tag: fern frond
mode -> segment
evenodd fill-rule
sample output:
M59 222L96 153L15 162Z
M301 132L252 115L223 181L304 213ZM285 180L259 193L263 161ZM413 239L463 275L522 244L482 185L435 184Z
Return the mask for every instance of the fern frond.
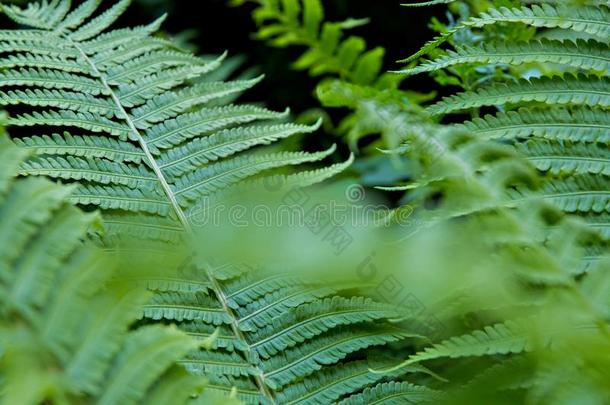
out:
M490 8L485 12L462 22L427 44L410 59L426 54L461 31L473 28L498 27L503 23L510 29L517 23L539 28L552 28L563 34L573 31L596 39L585 40L532 40L525 43L502 42L495 37L478 45L462 46L406 72L413 73L455 67L464 63L507 64L516 80L490 84L446 98L428 109L431 114L441 114L493 105L500 107L501 111L457 126L481 136L510 142L539 169L548 173L540 193L547 200L568 212L582 215L604 212L610 198L605 191L609 162L606 158L610 123L607 119L608 97L608 29L608 16L610 12L607 2L593 2L571 5L560 2L514 8ZM518 77L524 73L518 66L526 63L540 70L541 77L528 80ZM562 77L555 76L548 71L562 71ZM528 198L534 198L535 192L523 192ZM568 72L581 71L574 75ZM557 69L549 64L556 64Z
M74 41L84 41L92 38L103 32L114 23L127 8L131 2L131 0L119 0L118 2L98 16L92 19L83 25L78 24L79 27L74 31L68 34L69 38Z
M60 21L55 28L58 31L62 31L66 29L74 28L81 25L86 19L92 16L99 6L102 0L86 0L80 5L69 13L63 21Z
M167 15L163 15L147 25L130 28L121 28L105 32L96 37L82 43L82 48L87 55L92 55L104 53L110 50L145 38L153 34L160 29L161 26Z
M392 381L378 384L372 387L366 388L362 393L351 396L339 402L340 405L365 405L379 403L391 405L396 405L410 403L427 403L439 399L439 393L426 387L414 385L406 382L400 382Z
M508 321L504 323L486 327L482 330L476 331L470 334L451 338L431 347L409 358L408 364L443 357L449 357L453 358L458 357L514 353L519 353L525 351L531 350L531 345L527 334L527 330L522 323L514 321Z
M529 198L535 198L539 196L551 202L564 211L571 213L586 213L590 212L599 213L610 211L610 182L608 178L604 176L588 175L579 175L563 179L552 179L544 183L541 189L536 193L531 192L523 194Z
M289 124L277 124L275 125L253 125L246 127L228 129L222 130L207 137L197 138L179 147L170 150L162 155L159 161L160 167L171 176L178 177L196 168L220 159L225 158L258 145L267 145L277 140L301 133L314 132L320 125L308 126Z
M486 106L490 106L531 102L538 102L550 105L585 105L591 107L610 108L610 78L604 77L566 74L565 77L549 77L533 78L529 80L520 80L516 83L507 83L495 84L488 87L482 87L475 91L469 91L450 96L427 108L427 112L432 115L439 115Z
M210 374L206 378L210 380L206 385L206 391L218 395L217 401L227 401L228 397L235 394L238 399L248 404L257 404L265 401L265 400L255 386L247 380L240 378L235 378L230 376L226 376Z
M263 367L265 379L273 389L278 389L318 370L322 369L324 365L334 364L348 356L349 354L371 346L382 345L406 338L409 334L394 328L384 328L377 327L357 329L347 328L338 332L328 333L315 340L311 344L290 349L264 363Z
M335 401L346 395L350 394L359 389L360 387L375 383L384 377L380 374L370 372L367 361L355 361L341 364L328 369L319 374L309 377L304 378L303 380L287 386L277 394L277 400L283 404L308 404L313 403L322 404Z
M517 149L531 161L539 170L548 171L553 174L558 175L566 174L570 175L577 174L596 174L610 176L610 151L608 147L597 143L588 144L584 143L576 143L549 141L531 141L523 143L517 144Z
M89 112L95 114L100 114L106 117L111 118L120 114L114 105L108 100L100 100L94 97L84 94L74 93L58 90L19 90L6 92L8 93L0 92L0 106L25 104L31 106L52 107L69 110Z
M63 134L57 134L17 138L14 139L15 143L20 147L32 150L40 155L72 156L88 158L104 158L111 162L118 162L122 163L129 162L140 164L145 158L145 154L131 143L117 140L109 137L88 135L89 136L73 135L65 131Z
M9 121L12 125L24 127L25 136L18 143L46 156L31 163L22 173L44 175L79 181L81 185L71 200L108 209L176 217L185 229L191 228L183 210L203 191L224 187L256 174L261 170L319 160L333 152L280 154L263 157L239 153L262 144L270 144L294 133L313 131L312 127L280 125L272 121L286 117L287 112L275 112L255 106L225 104L228 96L236 94L256 84L260 79L221 82L205 80L205 75L219 67L225 55L215 58L200 58L180 50L170 42L152 36L160 26L163 17L146 26L106 31L128 6L129 1L123 0L96 16L97 1L87 1L63 18L46 19L48 15L64 16L63 12L55 14L56 6L66 10L65 0L55 0L53 5L44 3L23 10L10 5L7 15L26 26L29 18L35 29L0 31L0 35L8 39L3 45L11 54L0 63L4 68L0 82L9 90L0 94L0 102L8 106L19 104L22 110ZM62 136L43 133L49 127L69 127L84 131L83 135L66 133ZM269 120L269 125L249 128L244 125ZM179 206L176 190L189 196L180 198L185 207ZM165 171L161 166L172 163L174 158L180 161ZM204 176L211 173L219 178L213 181ZM205 145L216 147L211 150L199 152ZM334 173L343 166L335 166L326 173ZM27 126L37 130L36 135L28 133ZM155 186L151 188L145 179L151 178ZM192 182L205 184L202 191ZM11 89L21 86L27 89Z
M136 404L143 396L144 389L154 383L161 373L173 363L177 356L182 356L191 349L196 348L196 343L177 330L160 326L145 326L128 335L125 344L125 349L117 356L117 360L110 372L111 377L105 386L97 403L109 405L120 403L127 404Z
M598 231L602 238L606 240L610 240L610 214L604 212L597 214L584 216L582 217L587 223L590 227Z
M190 79L215 70L220 62L216 63L211 63L201 66L188 66L162 70L161 72L156 72L143 78L136 84L126 84L119 87L117 91L117 95L123 105L130 108L144 104L153 97L161 94L171 88L182 84Z
M0 211L3 220L0 226L0 337L2 341L3 361L0 367L3 401L11 403L75 402L120 403L134 404L153 391L155 380L188 351L198 347L199 343L176 329L162 326L147 327L129 331L147 295L111 283L111 279L119 269L114 261L99 249L83 241L89 227L99 227L98 215L84 213L65 202L73 188L61 187L41 178L16 178L19 162L26 157L25 151L16 147L3 135L0 139L1 173ZM203 386L202 382L191 380L181 401L177 397L175 403L184 403ZM163 383L166 390L179 390L176 380Z
M132 140L133 135L124 127L120 124L105 117L97 116L87 112L75 112L68 110L59 110L57 111L51 111L35 112L31 114L22 114L10 119L9 124L15 126L31 127L32 126L64 126L73 127L98 133L102 133L118 137L121 141Z
M350 154L349 158L345 162L337 163L333 165L318 169L301 171L290 175L275 175L260 179L261 180L253 180L249 182L250 185L261 184L283 184L285 188L291 187L295 187L297 188L310 186L319 183L336 175L342 172L352 165L355 159L354 155ZM265 183L266 181L271 183Z
M161 376L156 385L142 400L143 403L154 404L180 403L192 400L193 393L197 393L201 388L201 379L197 376L190 374L178 366L175 366Z
M240 329L248 331L255 331L268 325L277 317L304 304L335 294L337 290L331 287L322 287L314 286L305 288L302 286L291 286L271 292L256 300L247 304L240 313Z
M108 362L120 349L119 343L115 340L117 336L124 336L126 331L130 324L138 315L138 306L142 304L141 297L127 295L119 299L96 302L94 308L89 308L90 312L99 310L99 316L94 320L85 320L84 339L77 347L67 366L67 373L85 392L98 395L103 391L100 383L104 380L106 369L97 367L91 367L92 364L103 364ZM58 323L49 334L55 333L59 335L64 334L68 331L74 331L78 326L70 316L69 312L61 312L61 306L56 304L48 312L49 319L65 319L64 323ZM69 292L74 293L78 291L75 287L79 287L79 284L65 286L70 289L60 291L63 295Z
M509 8L505 7L493 8L476 16L462 22L423 46L419 51L402 62L409 62L429 53L460 31L467 29L478 28L500 23L522 23L536 27L569 29L579 32L583 32L597 37L601 40L607 39L610 34L610 26L607 22L610 18L610 8L606 7L560 5L556 7L549 4L542 4L529 7L525 6L518 8Z
M235 336L229 327L225 326L217 326L211 325L199 320L180 323L180 329L189 335L197 339L202 340L208 339L212 336L214 336L211 348L214 349L220 348L225 349L228 351L247 351L247 343Z
M610 126L610 117L602 110L583 107L570 110L560 108L551 110L533 109L522 108L517 111L510 111L506 113L500 113L495 116L487 115L483 118L478 118L460 125L464 129L489 138L498 139L506 139L527 138L531 136L557 141L610 143L610 134L607 130Z
M295 283L302 283L301 278L297 276L279 273L280 274L253 274L258 272L247 269L236 269L237 274L231 274L225 278L224 288L228 305L232 308L236 308L249 305L268 294L278 290L287 288Z
M287 113L277 113L263 108L251 106L229 106L204 109L195 112L182 115L151 127L146 132L144 137L150 145L152 150L156 155L157 148L162 149L169 149L181 143L202 135L207 135L234 125L247 124L259 120L264 120L279 119L285 117Z
M186 206L190 202L228 187L265 170L286 166L319 161L333 153L337 147L334 145L326 151L313 153L299 152L283 152L268 154L243 155L232 159L211 165L196 173L180 176L175 181L175 195L180 198L180 203Z
M215 325L228 324L232 321L214 297L199 291L189 293L173 291L155 294L149 303L146 304L143 309L143 316L156 320L164 319L177 321L188 320L201 320Z
M95 80L78 74L69 73L57 70L45 69L21 68L23 69L7 69L0 72L0 86L4 87L15 86L25 86L37 88L56 89L65 89L70 90L91 96L96 96L107 93L106 88Z
M184 230L176 220L171 218L158 217L153 215L147 215L140 213L134 214L123 212L109 212L104 215L104 224L107 236L120 235L129 238L144 238L147 240L160 240L172 243L179 243L184 237ZM147 288L154 290L174 290L181 291L185 288L188 292L193 289L195 284L199 288L206 284L205 282L197 282L194 280L166 280L167 285L163 287L164 283L161 279L156 283L149 279L147 281Z
M364 351L368 348L402 340L417 335L385 323L375 324L382 320L397 316L396 308L390 305L377 303L365 298L345 298L337 296L334 289L303 280L298 276L282 273L261 274L232 266L228 269L218 269L212 274L224 280L220 285L223 296L234 312L243 337L232 334L228 323L218 325L214 318L207 315L200 315L198 311L208 312L211 304L209 295L200 291L189 294L163 293L145 306L144 317L149 319L160 317L177 322L180 329L199 339L207 339L214 335L216 340L212 344L220 350L213 354L202 352L193 353L184 361L190 369L207 377L222 375L228 378L239 378L259 376L265 383L266 389L277 402L279 390L301 378L324 373L328 366L339 363L350 354ZM270 320L265 324L255 325L252 321L257 318ZM220 382L213 389L222 390ZM248 401L253 401L250 395L245 395Z
M90 158L84 159L76 157L68 156L66 158L60 157L38 157L23 164L22 174L38 175L42 175L54 178L58 178L76 180L85 180L95 182L101 184L111 184L124 185L133 189L138 188L161 191L158 187L156 179L149 171L140 166L119 163L97 158Z
M372 85L378 78L383 62L384 52L383 48L375 48L367 51L365 42L362 38L353 36L343 39L343 31L363 24L367 20L349 20L342 22L323 22L324 12L321 0L301 0L285 2L280 2L263 0L259 2L259 8L254 11L253 15L260 27L257 37L262 40L266 40L279 47L284 47L292 45L299 45L309 47L294 63L296 69L310 70L311 75L338 74L349 82L365 85Z
M254 333L251 338L256 341L251 346L262 358L269 358L286 349L294 346L338 326L347 325L368 321L396 318L398 314L393 306L378 303L362 297L353 297L349 299L338 297L329 298L299 307L296 311L287 313L277 319L269 326Z
M68 73L78 73L86 75L90 75L92 73L89 68L90 67L79 65L76 60L67 60L57 56L29 54L29 53L10 55L4 58L0 62L0 68L4 69L11 68L47 69Z
M262 77L257 79L241 81L203 83L178 92L167 93L154 97L141 106L134 108L132 112L134 116L133 121L134 125L138 128L147 128L150 124L165 121L189 110L194 107L231 94L243 91L252 87L262 79Z
M283 123L288 112L277 112L256 106L231 104L235 96L261 80L219 81L212 76L225 57L196 57L165 40L154 37L164 17L146 26L108 31L130 2L123 0L103 12L97 12L98 0L87 0L70 13L65 0L54 0L24 12L14 6L9 16L34 29L0 32L9 55L0 62L3 101L9 110L19 104L9 123L22 128L14 141L35 155L20 167L21 173L65 179L75 184L69 200L81 205L101 209L108 222L109 239L133 236L157 243L181 243L181 231L192 229L186 213L202 196L226 190L231 186L259 184L270 176L281 178L286 186L314 184L344 170L353 160L304 171L294 170L292 166L320 161L336 151L334 146L321 152L288 152L278 148L263 148L285 138L314 131L319 127ZM166 398L175 388L162 383L154 394L141 387L150 385L167 366L169 355L189 354L182 360L192 372L208 379L206 391L229 394L234 387L237 396L253 403L278 401L275 386L299 383L298 377L314 379L349 355L363 356L367 348L406 339L407 332L392 332L384 320L396 316L395 307L366 299L339 297L333 288L306 283L293 277L252 279L241 272L218 272L196 262L195 271L173 276L154 275L127 281L153 290L152 297L141 307L139 324L174 323L186 336L171 330L144 327L114 364L112 379L99 391L101 403L129 403L147 398ZM329 51L350 68L352 79L368 83L377 78L381 63L381 51L362 52L359 40L349 40ZM319 29L324 46L333 44L333 36L354 22L322 27L319 9L310 1L302 19L309 34ZM120 306L109 306L108 316L94 328L100 335L89 340L111 353L114 348L99 341L113 332L108 323ZM93 389L103 373L82 371L92 357L90 345L83 350L83 360L73 372L82 372L84 384ZM264 372L284 349L292 364L273 379L265 379ZM357 392L379 377L371 375L342 385L341 391ZM340 327L355 324L371 333L352 336ZM197 351L189 336L214 347L214 352ZM195 383L182 374L172 372L172 380ZM336 345L329 338L335 335L343 337ZM178 349L174 340L189 341ZM153 356L142 356L144 350L154 351ZM268 169L282 169L280 177ZM22 200L37 201L27 193ZM58 128L74 131L56 134ZM71 227L58 225L57 232ZM38 210L31 204L34 216Z
M171 211L171 204L164 198L162 194L156 192L129 188L124 186L107 186L95 184L82 184L77 189L69 198L74 204L88 205L92 205L105 210L121 210L134 213L141 212L160 215L166 217L170 215Z
M424 63L416 67L402 70L398 72L407 75L411 75L443 69L458 65L478 63L485 64L507 64L520 65L526 63L552 63L562 65L574 69L583 69L606 72L610 69L610 51L601 43L591 40L587 41L579 40L575 42L542 39L538 41L510 43L494 43L472 46L465 46L457 47L455 51L450 50L447 55Z
M205 351L201 350L190 353L183 359L179 363L185 366L186 369L195 374L203 376L211 374L239 377L256 375L259 372L257 368L245 361L241 355L235 352L215 351Z

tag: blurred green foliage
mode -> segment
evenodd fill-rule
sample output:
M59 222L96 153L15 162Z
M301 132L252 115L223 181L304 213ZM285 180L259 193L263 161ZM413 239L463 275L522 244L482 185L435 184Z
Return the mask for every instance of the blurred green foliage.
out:
M14 229L0 225L0 237L33 247L13 249L8 241L0 280L4 289L0 327L2 395L10 403L88 403L106 399L108 403L224 403L289 403L606 404L610 395L610 291L608 162L608 5L598 0L552 1L487 0L433 1L431 28L440 36L405 60L403 70L391 72L387 55L397 52L365 34L379 9L391 16L381 24L406 26L420 11L343 1L295 0L253 0L246 12L252 11L257 39L287 53L271 53L270 60L294 60L295 82L270 74L267 81L300 103L303 121L326 120L322 128L285 125L297 132L318 131L317 138L298 138L292 145L320 147L339 141L356 154L354 168L318 187L294 187L328 177L322 168L300 175L273 168L260 176L244 176L179 205L184 234L172 215L160 219L140 212L138 228L122 222L126 212L102 206L108 231L97 229L97 214L84 214L66 203L67 189L12 177L24 150L1 145L6 187L30 189L38 206L61 215L27 216L28 204L6 204L23 195L6 191L0 209L8 219L23 220L28 239L8 239ZM251 78L238 56L207 76L186 82L188 86L206 86L236 76ZM140 1L152 14L187 3ZM109 265L70 264L78 254L100 260L113 253ZM68 167L53 176L87 184L89 179ZM436 83L418 92L416 73L429 73ZM211 107L232 103L241 95L241 91L209 101ZM70 367L81 352L91 356L91 366ZM362 8L371 10L371 21L347 17ZM188 32L176 38L183 47L193 44ZM213 159L230 156L239 138ZM53 231L68 242L55 248ZM208 161L195 161L193 169L209 169ZM127 291L136 292L134 302L122 300ZM277 102L274 90L263 101ZM306 97L314 87L318 102ZM42 189L60 197L46 199ZM290 69L284 62L272 71ZM431 104L438 94L451 95ZM22 164L21 175L34 169Z

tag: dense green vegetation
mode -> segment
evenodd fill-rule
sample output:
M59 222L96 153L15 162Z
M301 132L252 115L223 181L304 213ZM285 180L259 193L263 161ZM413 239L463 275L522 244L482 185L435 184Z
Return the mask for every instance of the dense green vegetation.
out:
M354 31L369 22L363 19L327 20L322 0L232 0L234 8L250 7L258 41L297 57L291 68L299 71L317 98L303 111L276 111L264 106L277 101L247 102L247 91L267 78L239 67L244 61L226 54L193 56L189 41L160 32L165 15L146 25L120 26L130 2L46 0L0 6L8 25L0 31L0 103L7 112L0 144L0 288L0 401L9 404L74 403L133 404L137 403L390 404L414 403L481 404L606 404L610 395L610 261L608 256L610 235L610 4L601 0L442 0L396 6L396 18L408 22L413 5L439 11L429 26L439 34L389 72L385 48L371 45ZM410 86L423 75L433 84L423 93ZM277 224L288 213L296 222ZM275 82L274 86L290 89L293 83Z

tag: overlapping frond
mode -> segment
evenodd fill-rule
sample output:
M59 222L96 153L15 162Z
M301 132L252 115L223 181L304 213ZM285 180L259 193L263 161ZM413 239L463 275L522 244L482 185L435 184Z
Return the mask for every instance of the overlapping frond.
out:
M416 67L402 71L409 74L448 68L463 64L503 64L513 69L516 80L490 83L446 98L428 108L428 112L435 115L464 111L476 112L481 108L498 106L501 111L465 122L462 127L482 137L509 141L546 175L548 182L542 191L544 198L557 203L562 209L586 216L589 210L600 212L605 210L609 197L605 191L609 171L608 150L610 143L610 123L608 119L609 70L608 17L610 12L607 5L595 4L588 5L548 4L509 7L491 8L480 15L468 18L426 45L409 60L427 54L463 30L517 23L537 28L541 33L550 28L587 34L591 39L574 41L541 39L522 43L508 43L492 40L477 45L459 46ZM539 70L538 77L527 79L519 77L519 65L524 63Z
M18 166L28 152L18 148L2 133L0 137L1 179L0 212L3 218L0 228L2 243L0 250L0 340L2 348L2 363L0 367L3 404L35 404L54 401L87 401L110 404L134 404L153 394L157 380L184 354L198 346L198 342L177 329L159 325L145 327L129 332L130 324L137 319L139 308L146 300L146 295L118 286L108 285L120 267L99 249L83 242L88 227L99 226L99 217L96 213L85 214L66 201L73 188L58 186L42 178L17 179ZM174 369L181 379L164 381L165 389L183 393L172 403L186 403L190 396L202 389L203 381L187 376L184 370Z
M425 403L433 401L439 397L439 393L426 387L418 386L404 382L400 383L396 382L385 382L366 389L360 394L353 395L342 401L338 404L345 405L351 404L356 405L365 405L376 402L387 404L392 404Z
M223 81L214 76L225 58L196 57L153 35L164 18L139 28L108 30L130 2L123 0L101 13L96 12L99 1L88 0L68 14L67 0L39 5L47 16L62 6L61 16L49 18L36 11L9 6L8 17L34 29L0 32L0 38L7 38L0 49L5 55L0 73L0 103L15 111L9 123L21 129L14 142L37 155L20 167L22 175L41 175L76 184L70 199L79 204L101 209L107 220L107 245L112 237L136 237L145 249L144 239L180 244L184 231L191 227L187 213L201 199L236 185L279 179L286 187L311 185L343 170L351 161L309 170L290 170L291 166L320 161L336 151L334 146L319 152L290 151L267 147L282 139L315 131L319 127L284 123L288 112L275 112L259 106L230 104L236 95L256 84L260 79ZM185 345L182 366L206 383L206 392L221 393L225 398L233 393L248 403L281 403L284 396L294 397L303 378L321 386L317 401L362 391L368 384L385 378L366 371L367 378L357 378L339 388L322 386L331 382L325 376L332 365L340 369L347 356L357 358L362 369L368 348L405 340L413 335L388 321L397 316L395 308L363 297L341 296L337 287L319 285L283 275L263 277L248 271L217 271L193 258L179 274L146 274L141 283L154 293L140 308L141 324L175 324L189 336L213 348L208 351ZM142 377L117 368L112 379L102 391L104 403L129 403L133 394L118 385L121 380L136 386L145 385L173 347L169 341L148 342L136 335L128 350L135 356L146 347L158 348L158 355L141 356L144 363L160 359L158 367L143 365ZM367 84L377 77L381 66L381 50L363 53L359 38L326 50L351 69L351 78ZM322 17L314 2L308 2L304 22L310 35L320 27ZM350 22L322 28L322 42L327 48ZM168 398L173 388L160 386L150 397ZM187 377L172 369L172 380L181 381ZM282 169L281 174L269 173L272 169ZM295 5L287 2L285 12ZM21 42L16 32L24 32Z
M432 361L465 372L473 367L490 366L488 378L467 376L440 403L461 403L462 397L469 403L493 401L511 390L519 401L545 402L547 394L574 378L604 396L607 389L604 384L597 384L598 373L583 366L607 346L605 315L590 307L592 300L585 291L588 282L602 284L608 273L608 232L610 123L608 118L608 11L607 2L568 2L539 0L527 2L522 6L495 8L489 4L485 13L472 17L466 15L410 58L409 63L423 55L430 55L430 59L402 71L406 74L444 70L441 77L467 90L448 97L427 108L428 114L440 116L451 113L469 113L470 120L447 127L473 135L478 141L448 143L442 132L435 143L445 147L438 159L424 167L422 180L397 189L410 191L411 198L416 198L421 188L432 188L438 200L429 211L438 212L452 193L461 193L461 201L472 198L464 205L475 208L461 211L464 223L484 224L483 245L493 240L493 257L476 278L504 274L496 255L507 256L509 273L517 272L520 292L534 281L535 289L544 293L532 303L526 303L529 293L515 297L516 309L493 311L491 317L484 311L479 311L485 320L475 327L465 322L449 337L435 344L425 346L398 366L385 369L390 372L421 361ZM575 35L578 40L545 39L546 29ZM599 342L593 350L579 348L566 360L565 352L585 341ZM522 182L532 172L528 166L537 168L539 182ZM482 296L481 301L500 306L504 305L501 299ZM525 34L526 41L510 41L508 32ZM457 160L451 170L438 169L450 157ZM511 159L516 154L524 156L531 166ZM445 41L455 48L445 51L438 49ZM572 391L556 398L577 398ZM522 360L533 360L525 373ZM544 219L534 226L540 212ZM590 280L582 283L578 276Z

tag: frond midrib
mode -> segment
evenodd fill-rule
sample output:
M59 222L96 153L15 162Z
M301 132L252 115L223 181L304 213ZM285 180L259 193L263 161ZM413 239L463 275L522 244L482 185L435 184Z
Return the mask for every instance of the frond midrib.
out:
M110 86L104 76L99 70L95 64L78 44L68 36L67 38L71 45L75 47L80 53L81 57L87 62L92 70L100 80L120 112L123 120L127 123L133 135L135 135L138 143L142 149L148 162L158 179L174 211L184 228L188 233L192 233L192 230L184 212L179 205L171 189L167 180L158 166L143 137L135 126L119 99L115 92Z
M121 103L116 93L110 86L104 75L100 71L82 48L72 39L72 38L67 37L69 43L79 51L80 55L86 62L103 85L119 111L122 119L126 122L130 130L137 140L145 155L147 161L157 177L167 197L172 208L186 232L191 236L193 232L184 212L180 206L168 182L149 149L147 144L142 135L136 127L125 109ZM239 328L236 315L234 314L229 305L220 285L213 275L210 270L210 266L206 263L205 268L205 272L211 283L216 296L221 305L223 310L231 320L231 327L236 337L247 344L245 337ZM273 403L275 402L262 377L262 371L258 365L253 365L259 371L258 375L252 376L256 382L261 393Z

